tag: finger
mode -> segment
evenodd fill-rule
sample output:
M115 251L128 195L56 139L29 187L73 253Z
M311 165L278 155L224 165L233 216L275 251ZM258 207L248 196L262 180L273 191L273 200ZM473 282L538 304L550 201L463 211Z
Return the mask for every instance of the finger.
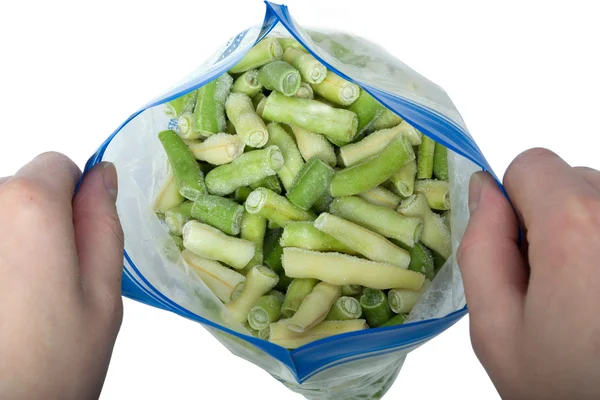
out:
M492 326L499 324L513 324L523 306L523 301L527 285L527 274L524 261L518 246L518 228L517 219L510 204L500 191L496 183L488 173L478 172L471 177L469 201L471 212L471 217L457 253L457 259L462 275L468 304L472 321L477 324L482 323Z
M1 185L10 179L12 177L4 177L0 178L0 185Z
M600 191L600 172L594 169L587 167L575 167L574 169L577 174L582 177L582 179L587 183L593 188L598 191Z
M119 305L121 300L121 280L123 261L123 234L119 220L115 203L117 195L117 175L113 163L100 163L85 175L78 192L75 197L73 211L77 250L81 267L84 292L89 295L103 307L110 309Z

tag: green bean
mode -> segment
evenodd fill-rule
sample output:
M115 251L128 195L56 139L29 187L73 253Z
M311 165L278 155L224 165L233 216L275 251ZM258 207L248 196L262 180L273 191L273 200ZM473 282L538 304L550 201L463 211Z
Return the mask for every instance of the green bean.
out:
M417 161L417 175L416 175L418 179L431 179L433 172L433 163L435 146L435 142L430 137L424 136L420 145L419 146Z
M229 74L224 74L198 89L198 95L194 111L193 130L199 135L207 137L216 133L224 132L226 128L226 122L224 108L226 100L230 92L233 83L233 79Z
M258 71L254 69L247 71L240 76L234 81L233 86L231 90L234 93L243 93L251 97L255 96L257 94L261 91L262 87L258 80Z
M426 179L424 180L417 180L415 183L414 192L424 195L430 208L434 210L450 210L450 187L448 182L439 180Z
M299 71L303 80L311 84L319 84L326 78L327 70L325 66L310 54L304 51L292 48L285 50L282 59L290 64Z
M360 304L366 320L370 328L374 328L378 327L386 323L392 318L393 314L386 296L383 291L376 289L366 288L363 293L360 299Z
M309 210L328 190L335 170L320 159L315 157L309 160L300 170L295 177L292 184L288 188L287 196L292 203L305 210Z
M287 223L283 231L280 241L281 247L297 247L316 251L333 252L337 252L354 255L358 254L357 252L326 233L316 228L311 222L301 221Z
M265 188L257 188L249 195L245 203L246 210L251 213L256 213L274 222L278 225L284 227L288 221L311 221L315 219L314 213L302 209L296 206L286 198L275 193Z
M319 94L326 99L337 104L344 106L350 105L356 101L360 94L360 90L359 86L347 81L330 71L328 71L325 78L319 83L311 85L315 93Z
M229 72L234 74L243 72L260 67L272 61L281 59L283 54L283 50L278 40L272 37L269 37L262 40L246 53L244 57L233 67L231 68Z
M258 73L258 82L264 86L268 90L276 90L286 96L294 96L300 87L301 79L300 72L287 62L283 61L274 61L261 67Z
M319 281L317 279L293 279L287 290L281 311L284 318L290 318L296 313L304 299L310 294Z
M268 140L268 134L266 126L262 119L255 111L250 98L245 93L232 93L227 99L225 103L225 108L227 116L234 126L237 133L246 145L256 148L264 146Z
M269 138L267 145L271 146L275 145L280 149L283 156L284 162L283 166L277 171L277 173L285 189L289 190L296 175L300 172L304 165L303 159L291 133L287 131L283 125L273 122L268 125Z
M434 156L433 173L436 178L443 181L449 181L448 166L448 156L446 147L436 142L435 147Z
M180 117L183 113L188 112L193 112L197 97L199 91L195 90L172 100L167 103L164 110L166 116L170 118L176 118Z

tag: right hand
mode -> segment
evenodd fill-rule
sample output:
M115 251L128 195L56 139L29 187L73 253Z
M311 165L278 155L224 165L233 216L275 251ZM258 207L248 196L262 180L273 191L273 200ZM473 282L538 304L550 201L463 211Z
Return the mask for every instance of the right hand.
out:
M545 149L532 149L518 156L509 167L504 178L504 186L514 206L514 211L489 174L478 171L471 179L469 199L471 218L457 255L458 262L462 272L470 315L471 336L473 348L503 398L512 399L600 399L600 238L600 172L586 168L573 168L555 154ZM521 249L518 244L518 222L522 226L525 240Z

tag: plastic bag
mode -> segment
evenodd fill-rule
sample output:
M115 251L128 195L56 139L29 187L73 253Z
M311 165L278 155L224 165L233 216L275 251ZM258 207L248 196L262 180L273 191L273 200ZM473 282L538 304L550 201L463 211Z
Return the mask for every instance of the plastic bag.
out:
M488 164L469 134L458 112L444 91L374 44L355 36L336 32L304 30L293 21L286 7L266 2L267 10L263 24L239 33L202 65L174 88L136 112L109 137L87 163L86 171L102 160L112 161L118 169L120 190L117 205L125 235L125 246L122 295L167 310L201 323L233 353L258 365L291 389L311 399L380 399L394 381L408 353L445 330L467 313L461 277L455 259L456 251L468 220L467 198L469 177L476 170L483 169L491 172ZM152 210L152 201L164 179L167 169L166 157L156 134L167 128L176 129L176 122L168 120L163 111L163 104L203 85L230 69L253 45L268 34L293 37L332 71L359 85L379 101L426 135L448 147L452 211L452 241L453 253L403 325L349 333L317 341L291 351L252 336L237 322L229 318L222 303L184 263L174 243Z

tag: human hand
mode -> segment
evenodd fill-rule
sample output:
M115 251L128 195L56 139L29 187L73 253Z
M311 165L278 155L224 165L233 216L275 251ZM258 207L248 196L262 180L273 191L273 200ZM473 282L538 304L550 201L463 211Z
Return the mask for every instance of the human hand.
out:
M471 339L474 350L503 398L516 399L600 399L600 318L598 312L600 299L600 172L586 168L572 168L554 153L544 149L532 149L518 156L508 168L504 178L504 186L516 210L517 216L489 174L477 173L471 178L469 199L471 218L457 255L458 262L462 272L470 316ZM520 249L518 245L518 219L524 229L524 246Z
M123 235L116 211L117 177L113 164L101 163L88 173L74 199L73 193L81 174L76 165L66 157L56 153L47 153L39 156L16 173L13 177L0 180L0 399L91 399L99 396L122 317L121 281L123 248Z

